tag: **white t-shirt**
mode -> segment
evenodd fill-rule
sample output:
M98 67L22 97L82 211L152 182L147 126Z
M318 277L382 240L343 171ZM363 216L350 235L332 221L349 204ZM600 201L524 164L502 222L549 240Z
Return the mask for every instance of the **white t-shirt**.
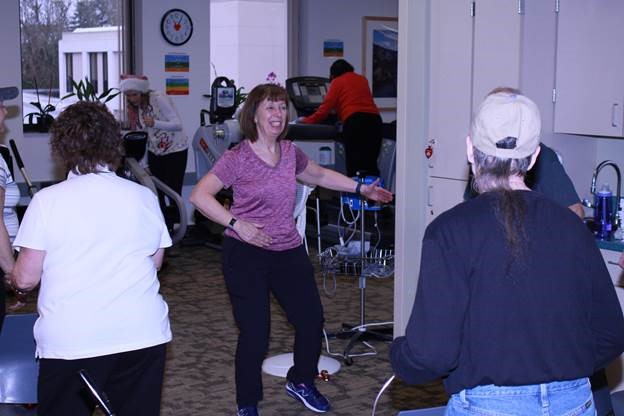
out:
M158 249L170 246L171 241L155 195L147 188L119 177L112 172L102 172L97 174L75 175L70 173L67 180L39 191L29 205L14 243L15 247L26 247L46 252L44 262L38 301L39 316L34 329L38 358L74 359L94 357L139 349L161 344L171 340L167 305L159 293L159 284L155 267L151 257Z
M5 193L5 197L3 210L4 222L10 239L12 242L18 230L19 224L18 217L15 208L19 202L20 198L20 193L18 188L3 157L0 156L0 187L4 188Z

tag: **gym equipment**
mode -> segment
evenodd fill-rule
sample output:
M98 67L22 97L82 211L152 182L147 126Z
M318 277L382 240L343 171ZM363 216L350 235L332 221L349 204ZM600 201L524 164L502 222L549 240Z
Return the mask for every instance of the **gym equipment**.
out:
M344 146L340 139L340 127L334 115L328 119L325 124L291 124L286 137L296 142L301 149L313 160L319 164L342 173L346 173L346 160ZM328 78L308 76L288 78L285 87L298 117L311 115L318 108L329 90L330 81Z
M162 192L173 202L179 213L179 218L178 227L175 226L171 236L173 244L180 242L184 237L186 233L188 225L188 217L182 197L176 192L159 179L151 174L148 169L144 160L146 152L147 142L148 137L147 132L139 131L129 131L123 137L123 142L125 150L124 164L123 168L118 171L119 175L127 179L133 180L147 187L158 196L158 192Z
M16 144L14 140L10 138L9 143L12 151L19 169L26 184L27 184L29 194L32 198L37 191L37 188L33 184L28 175L25 169L24 164ZM12 164L8 167L12 168Z
M382 208L377 205L369 205L361 195L351 194L342 195L341 218L345 218L342 210L348 205L353 219L348 225L355 227L359 220L359 242L350 241L355 234L355 228L346 241L341 237L341 245L328 248L320 253L321 268L325 280L330 273L334 276L338 274L354 276L358 276L358 286L360 290L360 300L359 321L358 325L343 323L342 330L327 336L342 339L349 339L347 346L340 355L344 361L345 365L349 366L353 364L353 357L372 355L376 355L377 351L366 341L377 340L388 342L392 341L392 330L393 322L379 322L371 323L367 322L365 317L366 301L366 278L383 278L390 277L394 272L394 258L392 250L377 250L375 246L372 250L370 242L366 241L365 222L365 213L372 210L375 215ZM378 178L363 175L353 178L363 184L371 184ZM358 342L362 342L371 351L362 353L351 352ZM356 210L358 215L353 215Z

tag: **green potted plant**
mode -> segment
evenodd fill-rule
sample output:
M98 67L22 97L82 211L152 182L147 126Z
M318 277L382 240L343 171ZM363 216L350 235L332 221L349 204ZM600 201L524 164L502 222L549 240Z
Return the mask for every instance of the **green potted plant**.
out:
M83 79L77 83L72 79L72 84L74 91L64 96L62 99L75 96L81 101L97 101L102 103L106 103L121 93L117 88L109 88L98 95L94 85L86 76L83 82Z
M248 95L248 93L244 93L241 91L245 88L244 87L240 87L236 90L235 99L235 104L237 108L241 106L245 101Z
M25 115L23 119L28 119L28 123L23 127L27 131L47 132L52 124L54 120L52 113L56 110L56 106L50 103L51 95L51 87L49 88L48 95L48 102L44 106L41 102L37 81L35 79L35 89L37 97L37 101L30 102L29 104L35 107L36 111L31 112Z

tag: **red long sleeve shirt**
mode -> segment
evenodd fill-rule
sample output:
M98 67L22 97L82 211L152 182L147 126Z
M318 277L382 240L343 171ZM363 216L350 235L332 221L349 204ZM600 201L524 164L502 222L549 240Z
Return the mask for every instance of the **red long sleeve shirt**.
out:
M322 122L330 113L334 109L336 110L339 120L343 122L351 115L358 112L379 114L379 111L373 100L367 79L365 77L354 72L347 72L332 80L328 92L323 101L315 113L302 119L302 122L306 124L316 124Z

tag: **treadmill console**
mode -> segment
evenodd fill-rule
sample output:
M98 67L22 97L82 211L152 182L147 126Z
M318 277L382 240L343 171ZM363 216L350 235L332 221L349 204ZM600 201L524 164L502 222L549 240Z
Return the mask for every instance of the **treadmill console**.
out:
M329 89L330 81L328 78L308 76L291 78L286 80L286 90L297 112L297 116L307 116L313 113L319 106L322 102Z

